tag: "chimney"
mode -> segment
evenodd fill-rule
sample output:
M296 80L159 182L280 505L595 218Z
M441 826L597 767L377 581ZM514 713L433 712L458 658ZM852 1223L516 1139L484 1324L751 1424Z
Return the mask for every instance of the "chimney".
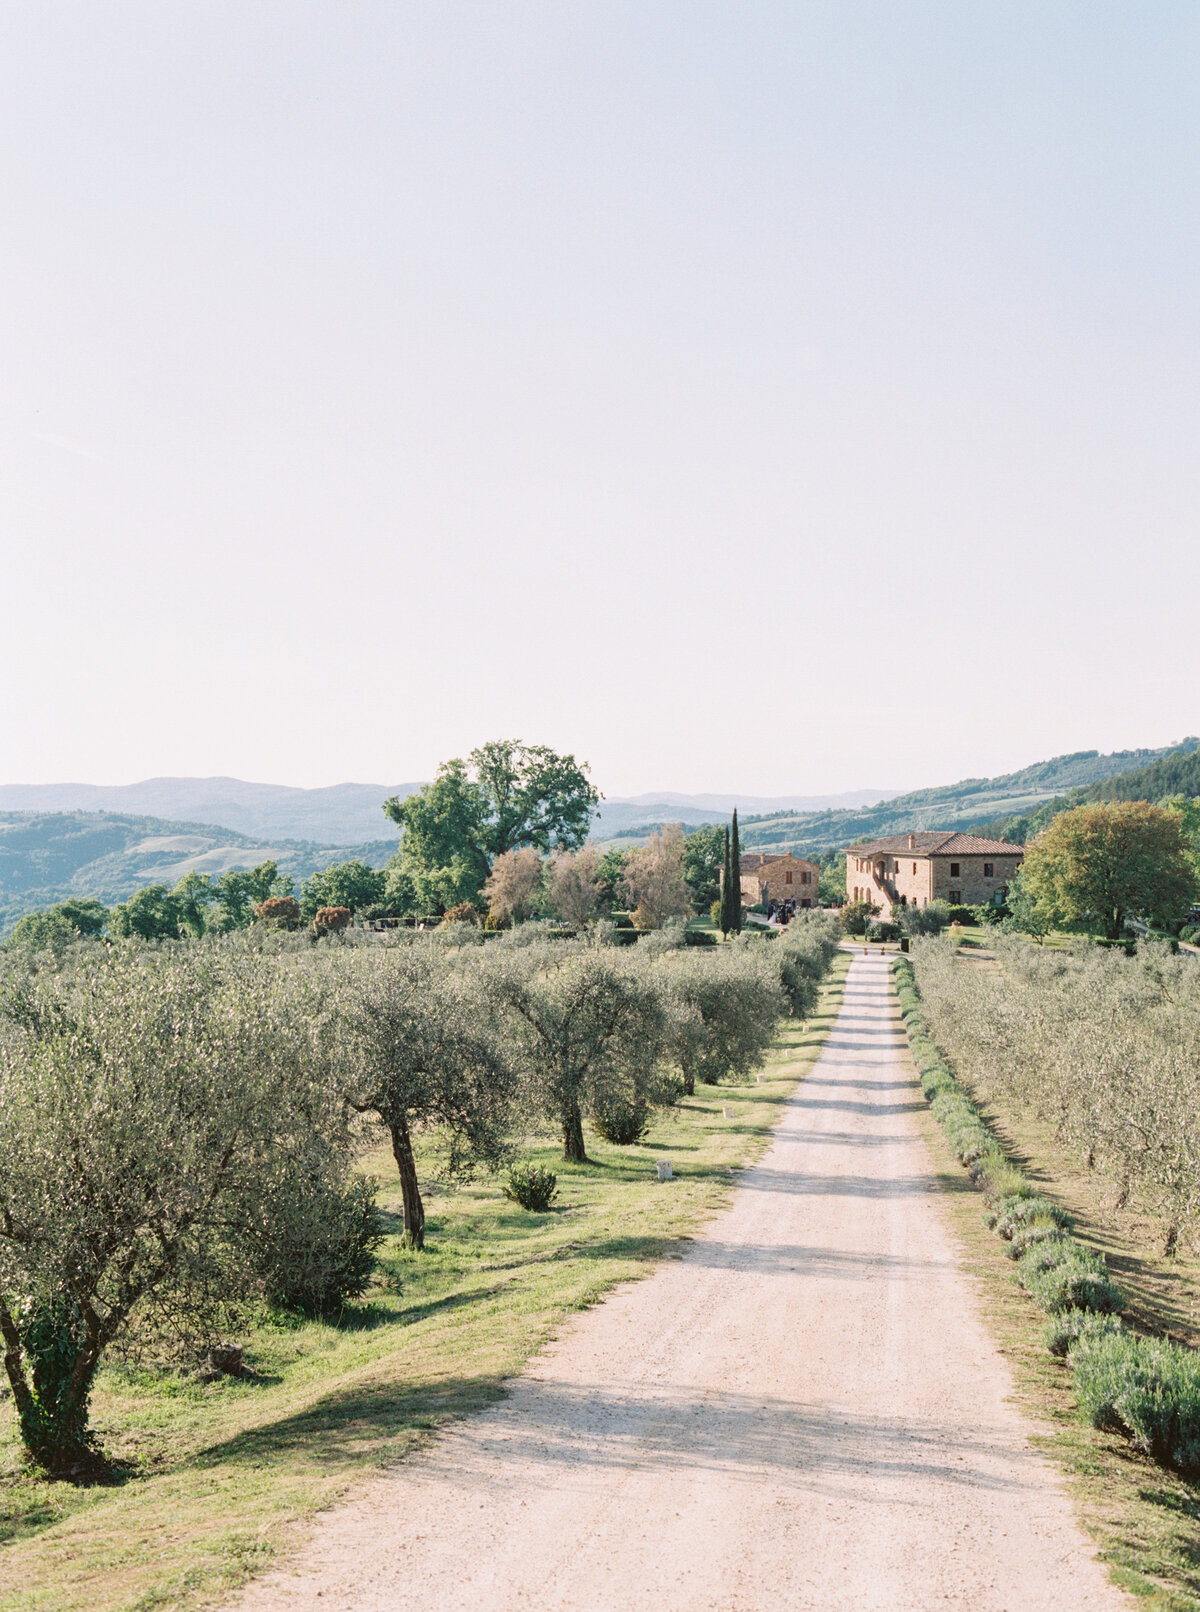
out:
M908 836L908 846L909 850L915 849L915 835L911 832Z

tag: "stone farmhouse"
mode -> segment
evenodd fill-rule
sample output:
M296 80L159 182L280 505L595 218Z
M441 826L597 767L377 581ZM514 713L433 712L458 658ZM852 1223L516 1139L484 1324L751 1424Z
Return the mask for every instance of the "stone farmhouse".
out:
M1024 856L1023 846L952 831L915 831L847 847L847 901L868 901L879 907L884 918L897 906L943 901L951 905L1001 905Z
M743 905L751 906L792 901L801 908L818 906L819 867L792 854L751 853L740 856L740 880Z

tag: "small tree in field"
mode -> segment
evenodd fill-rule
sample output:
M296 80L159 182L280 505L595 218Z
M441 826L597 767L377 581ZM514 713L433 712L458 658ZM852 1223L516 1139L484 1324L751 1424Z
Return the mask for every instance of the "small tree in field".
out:
M1142 802L1118 802L1083 806L1055 817L1044 833L1028 848L1022 870L1022 883L1030 898L1055 922L1068 927L1098 928L1110 939L1119 939L1127 916L1141 917L1169 924L1182 920L1197 894L1197 879L1190 860L1190 846L1178 813Z
M483 898L487 901L489 919L494 927L525 919L533 911L541 887L543 872L541 859L537 851L530 847L505 852L498 856L483 887Z
M669 919L690 917L692 913L691 893L686 880L684 866L684 838L679 825L671 825L650 835L646 843L630 852L626 859L622 888L623 895L634 912L634 922L638 927L657 928Z
M602 895L602 886L599 875L601 857L596 846L588 842L577 852L559 851L550 859L548 870L551 900L560 917L574 928L581 929L598 913Z
M419 1132L431 1129L439 1137L444 1174L464 1177L479 1163L495 1164L503 1155L514 1091L514 1069L492 1032L492 1020L470 974L453 968L442 953L424 948L351 956L338 969L339 990L348 1037L345 1060L346 1097L358 1111L375 1111L389 1131L401 1184L405 1241L414 1248L424 1247L425 1215L413 1146Z
M504 1015L508 1034L534 1103L561 1123L565 1161L587 1162L582 1120L589 1107L611 1107L618 1095L632 1103L655 1091L657 1065L665 1046L665 1021L661 1001L645 965L601 951L575 952L540 945L484 957L484 978L497 1011Z

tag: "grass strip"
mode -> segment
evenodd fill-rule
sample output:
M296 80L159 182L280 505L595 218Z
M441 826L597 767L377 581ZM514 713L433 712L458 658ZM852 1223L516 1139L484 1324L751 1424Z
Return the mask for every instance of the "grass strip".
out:
M426 1252L417 1254L400 1245L399 1185L389 1151L381 1146L363 1165L383 1181L380 1196L390 1230L371 1291L335 1323L264 1324L241 1338L250 1375L208 1383L162 1367L109 1364L98 1378L93 1417L105 1447L125 1468L123 1482L85 1490L24 1475L9 1406L0 1407L0 1612L138 1612L212 1604L297 1546L307 1519L418 1446L444 1423L490 1405L569 1314L595 1302L617 1283L645 1274L728 1202L740 1169L760 1156L790 1094L814 1061L840 1006L849 956L841 953L808 1025L787 1024L759 1080L746 1085L706 1086L671 1110L659 1111L643 1141L621 1148L589 1134L590 1165L565 1165L550 1133L528 1137L521 1157L558 1175L558 1195L547 1213L530 1213L505 1197L502 1178L489 1178L457 1191L429 1191ZM667 1156L675 1179L660 1184L655 1163Z

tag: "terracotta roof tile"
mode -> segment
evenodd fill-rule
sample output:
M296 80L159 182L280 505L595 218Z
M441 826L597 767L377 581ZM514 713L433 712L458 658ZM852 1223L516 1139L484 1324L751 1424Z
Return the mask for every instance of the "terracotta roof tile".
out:
M921 857L963 855L1023 856L1025 847L1001 840L993 840L955 831L912 831L846 847L848 852L861 857L880 855L914 854Z

